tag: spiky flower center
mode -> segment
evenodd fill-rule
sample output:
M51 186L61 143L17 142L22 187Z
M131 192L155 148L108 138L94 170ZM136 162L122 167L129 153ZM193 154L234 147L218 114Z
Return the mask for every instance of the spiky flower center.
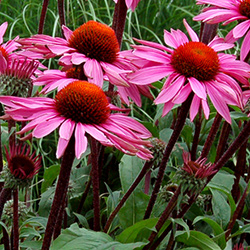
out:
M71 36L69 40L69 46L75 48L81 53L85 54L87 57L95 59L98 61L104 61L102 62L112 63L116 60L117 54L119 51L119 44L116 37L114 30L106 25L93 21L89 21L75 30Z
M239 10L241 15L248 17L250 20L250 0L242 0L239 6Z
M219 69L219 61L217 53L210 47L201 42L189 42L180 46L176 49L172 55L171 62L172 65L177 72L187 77L193 77L200 81L206 81L214 79L214 78L217 73Z
M9 168L13 176L20 179L32 178L35 172L35 165L33 161L28 157L24 155L16 155L11 158Z
M56 104L56 110L63 116L76 122L80 122L84 124L100 124L105 122L108 118L110 114L110 110L108 101L105 94L102 89L94 84L84 81L76 81L71 83L64 88L60 91L58 93L55 98Z

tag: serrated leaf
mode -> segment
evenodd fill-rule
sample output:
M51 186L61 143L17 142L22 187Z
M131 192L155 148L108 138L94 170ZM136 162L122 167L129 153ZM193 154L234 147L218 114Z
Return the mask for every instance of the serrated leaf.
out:
M221 250L221 248L210 238L205 234L201 232L195 231L190 231L190 237L188 237L187 233L186 233L176 236L176 242L181 242L185 244L186 246L195 247L196 247L201 250Z

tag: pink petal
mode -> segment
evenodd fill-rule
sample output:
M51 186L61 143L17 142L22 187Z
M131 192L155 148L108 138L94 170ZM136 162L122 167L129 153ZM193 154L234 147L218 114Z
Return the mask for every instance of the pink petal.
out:
M210 98L214 106L218 112L227 122L231 124L231 119L230 115L229 110L223 98L218 91L211 83L207 83L207 91Z
M64 25L62 25L62 29L65 37L67 41L69 40L73 32L73 31L69 29L69 28Z
M75 150L76 158L79 159L80 159L81 155L86 151L88 143L87 138L85 134L85 129L83 124L82 123L78 123L76 124L75 133Z
M63 155L68 144L69 140L67 140L63 138L59 137L58 143L57 147L56 156L58 159Z
M49 134L53 131L58 127L60 126L60 124L66 119L63 117L55 117L48 121L42 122L36 126L33 132L33 136L37 138L41 138L44 137Z
M189 83L185 85L184 85L177 94L172 100L173 103L178 104L183 103L187 98L191 92L192 90Z
M161 91L157 98L156 98L154 102L157 104L162 103L168 102L169 101L173 98L175 97L175 96L181 88L185 82L186 78L183 76L179 76L170 86L162 90Z
M75 122L71 121L73 120L67 119L61 124L59 131L59 136L64 139L67 140L69 140L71 137L73 133L75 126Z
M164 117L170 110L171 112L172 107L173 109L174 103L170 102L166 102L168 103L165 103L163 108L162 117Z
M103 71L101 67L99 62L97 60L93 59L88 59L84 65L84 72L87 77L88 77L88 81L95 84L100 87L102 87L103 83Z
M210 111L209 106L207 102L207 100L202 100L201 98L201 102L204 114L205 118L208 119L209 117L209 115Z
M193 121L198 112L200 106L200 102L201 100L198 96L194 95L190 108L190 120Z
M185 27L186 28L191 39L193 41L199 42L199 38L195 32L194 31L189 25L184 18L183 22Z
M239 38L245 35L245 33L249 30L250 24L250 20L247 20L237 25L233 30L233 34L235 38Z
M77 52L73 53L72 52L71 62L76 65L78 65L82 64L82 63L87 61L88 59L89 58L85 55Z
M129 75L128 74L128 78L132 83L142 85L149 84L157 81L165 77L174 71L173 67L170 65L161 65L157 66L154 66L146 68L141 69L136 72Z
M5 23L1 24L0 29L0 44L4 43L3 42L3 37L6 31L8 26L8 22L3 22Z
M194 77L190 77L189 79L188 77L188 80L193 91L196 95L202 99L204 99L205 100L207 95L206 93L206 89L204 83L199 81L195 78Z
M106 136L99 130L95 127L92 125L90 125L84 124L85 131L90 135L97 140L102 143L106 143L106 144L110 143Z
M250 50L250 30L249 30L246 35L244 39L241 47L240 56L241 60L244 61Z

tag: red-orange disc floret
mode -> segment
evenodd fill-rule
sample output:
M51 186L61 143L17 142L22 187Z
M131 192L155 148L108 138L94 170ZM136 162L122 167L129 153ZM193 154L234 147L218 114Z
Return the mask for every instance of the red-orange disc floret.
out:
M81 71L80 67L76 68L72 68L66 71L66 77L68 78L72 78L79 79L79 78Z
M90 58L109 63L113 63L116 59L119 51L119 44L116 37L114 30L108 26L104 24L99 23L95 21L89 21L75 30L71 36L69 40L69 46L74 48L85 55Z
M3 57L7 60L8 58L8 54L5 49L1 46L0 47L0 55L1 53Z
M171 59L171 63L174 68L178 73L187 77L193 77L200 81L205 81L212 80L218 72L219 68L219 61L217 53L210 47L201 42L188 42L178 47L174 52Z
M102 89L94 84L84 81L74 81L58 92L55 98L56 104L56 110L63 116L77 123L80 122L83 124L100 124L105 122L108 118L110 114L110 110L108 101L106 96Z
M239 6L239 10L242 15L248 17L250 20L250 0L242 0Z

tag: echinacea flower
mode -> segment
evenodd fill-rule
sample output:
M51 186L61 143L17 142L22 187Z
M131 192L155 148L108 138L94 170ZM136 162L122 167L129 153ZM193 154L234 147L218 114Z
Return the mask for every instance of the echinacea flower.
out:
M190 153L183 151L183 167L176 172L175 181L177 183L182 186L183 193L185 191L189 191L198 192L203 188L207 180L207 178L213 175L217 172L214 168L214 164L210 163L205 163L207 159L205 158L198 158L197 160L193 161L191 159Z
M22 39L19 40L25 50L23 53L32 58L49 58L57 56L60 56L59 63L64 66L80 66L87 78L88 82L94 83L101 87L104 79L104 75L106 75L112 84L120 86L129 86L124 76L123 75L131 71L125 70L120 66L123 64L123 59L119 54L119 45L114 30L107 25L93 21L88 21L73 31L65 26L62 27L64 33L65 39L57 37L51 37L47 35L35 35L30 38Z
M25 60L23 57L19 58L17 58L21 56L18 56L14 59L13 59L7 63L8 62L3 62L0 71L0 94L19 96L25 97L32 93L31 92L33 85L34 73L36 72L39 65L39 62L25 58Z
M30 184L30 183L32 179L38 172L41 167L41 156L37 155L36 157L36 151L31 154L31 150L29 146L21 144L17 146L13 146L8 150L5 146L5 150L7 162L2 173L2 176L5 181L5 188L11 188L24 187Z
M57 128L59 128L59 138L56 156L60 158L63 154L67 146L72 135L75 135L75 156L79 159L86 150L88 145L87 138L87 134L91 136L106 146L113 146L127 154L136 155L141 158L146 159L152 158L151 153L147 147L151 146L150 142L142 140L151 137L150 132L142 125L130 117L119 113L111 113L111 111L120 111L122 110L108 103L107 99L103 90L96 85L85 81L74 81L58 92L54 99L45 97L23 98L4 96L0 96L0 101L7 106L6 111L6 115L2 118L7 119L9 118L20 121L31 121L19 133L24 133L33 129L32 135L37 138L41 138L49 134Z
M130 7L132 11L134 11L140 1L141 0L125 0L126 5L129 10ZM115 3L119 2L117 1L119 0L114 0Z
M245 59L248 54L250 50L250 0L222 0L218 1L214 0L197 0L197 4L210 4L210 6L204 9L201 14L197 15L194 19L196 21L201 21L213 24L217 23L224 22L223 25L226 25L237 20L240 21L232 30L227 36L226 40L232 37L236 40L244 36L245 36L242 46L240 54L241 56L241 60L245 60Z
M184 19L184 24L189 34L191 42L182 31L178 30L165 31L164 36L165 43L173 49L167 47L156 43L138 40L142 45L133 46L135 50L134 54L139 57L158 63L158 65L141 69L127 76L132 83L145 84L152 83L161 79L167 77L166 81L159 95L155 100L156 104L164 103L163 116L167 114L172 109L175 104L183 103L192 91L194 94L190 109L190 117L193 121L201 105L206 119L208 119L210 112L208 102L208 96L218 112L227 122L231 123L230 113L227 105L235 105L242 108L242 91L237 81L247 85L250 74L250 67L247 63L237 60L235 56L217 52L234 47L232 44L224 43L224 39L216 37L207 45L199 41L198 37Z

